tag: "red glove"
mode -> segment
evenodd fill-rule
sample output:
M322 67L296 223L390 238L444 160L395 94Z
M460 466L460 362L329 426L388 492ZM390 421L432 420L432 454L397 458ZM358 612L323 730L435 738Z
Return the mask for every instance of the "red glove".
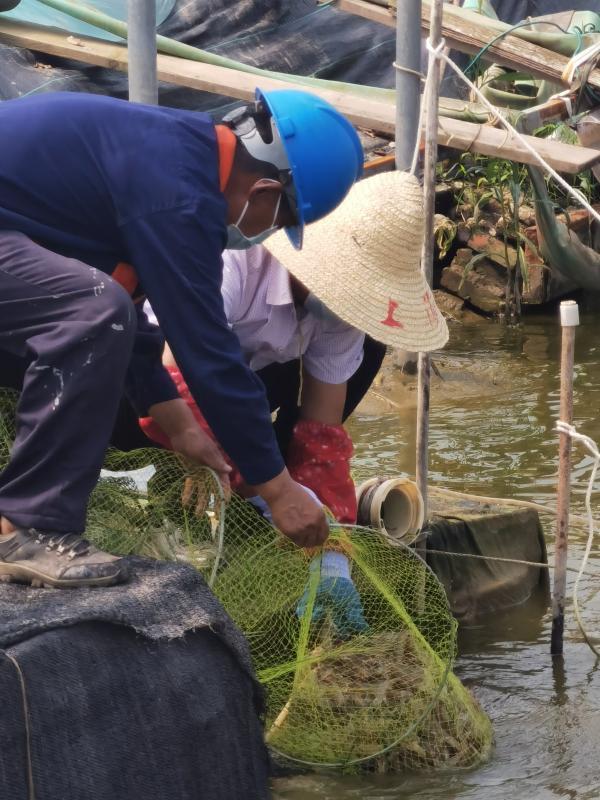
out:
M287 463L288 469L293 479L314 491L321 501L333 514L339 522L352 524L356 523L357 505L354 484L350 475L350 462L353 452L352 441L342 425L336 426L308 420L300 420L295 427L288 452Z
M175 367L167 367L181 398L185 400L202 430L206 433L219 445L211 429L194 400L188 387L179 369ZM166 448L173 449L169 439L152 417L146 417L139 420L140 426L146 436ZM227 454L219 447L220 451L227 462L233 468L229 476L231 487L234 491L244 482L239 472Z

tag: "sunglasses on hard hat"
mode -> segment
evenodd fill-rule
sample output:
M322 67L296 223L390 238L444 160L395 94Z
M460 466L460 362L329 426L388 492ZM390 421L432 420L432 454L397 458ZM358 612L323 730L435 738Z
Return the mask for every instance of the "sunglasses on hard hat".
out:
M223 117L222 123L228 125L234 132L245 148L258 160L271 165L277 173L276 179L282 184L283 190L278 221L280 227L296 227L299 223L299 216L297 210L296 192L293 181L293 176L271 115L264 102L259 100L231 111ZM254 147L250 146L250 139L257 143L257 134L262 145L260 155L256 152Z

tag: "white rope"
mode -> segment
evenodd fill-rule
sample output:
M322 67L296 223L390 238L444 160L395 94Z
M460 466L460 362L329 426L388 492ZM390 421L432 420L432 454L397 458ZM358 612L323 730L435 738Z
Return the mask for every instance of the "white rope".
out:
M585 497L585 504L588 520L588 537L584 554L575 582L573 592L573 602L575 617L579 628L586 642L596 655L600 657L600 652L591 641L584 627L580 612L578 597L579 583L587 565L593 542L595 531L593 515L591 505L591 498L598 469L600 465L600 452L595 442L589 437L579 433L573 425L559 420L556 424L556 430L568 436L574 441L580 442L594 458L594 465L592 470Z
M430 88L431 82L431 70L428 71L421 98L417 131L416 141L410 168L410 174L415 175L419 161L421 134L425 113L425 109Z
M393 66L397 71L405 73L417 77L421 81L425 81L425 75L419 71L399 64L394 60Z
M598 57L600 53L600 42L595 43L572 57L567 64L561 75L561 79L570 84L573 80L577 69L592 60Z
M433 82L433 63L445 45L444 40L441 40L437 48L428 48L431 55L428 64L428 68L421 100L417 133L416 142L410 169L410 174L416 174L419 159L421 135L429 94L431 90Z
M582 193L571 186L557 173L529 143L503 116L497 116L500 124L519 141L522 146L532 155L537 163L571 196L595 219L600 223L600 215L588 202ZM426 41L427 50L433 57L443 60L470 88L483 105L496 115L498 111L488 100L479 89L443 51L442 47L445 43L443 39L438 47L433 48L429 38ZM428 81L431 71L431 60L428 72Z
M434 549L427 547L426 554L435 554L449 557L464 558L468 558L493 562L507 563L528 566L549 570L554 568L554 564L543 562L538 562L520 559L477 554L471 553ZM566 566L566 570L572 572L579 572L576 568ZM585 574L591 576L595 576L596 572L586 572Z

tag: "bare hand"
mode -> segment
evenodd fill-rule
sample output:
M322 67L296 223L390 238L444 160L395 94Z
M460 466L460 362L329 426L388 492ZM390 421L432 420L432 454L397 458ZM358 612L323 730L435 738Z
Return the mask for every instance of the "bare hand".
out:
M303 487L292 480L288 472L284 470L281 474L271 481L256 487L257 492L265 499L270 508L274 524L283 534L289 538L299 547L314 547L323 544L329 535L329 530L325 514L321 505L316 503Z
M194 463L203 466L209 467L216 473L223 488L225 499L229 499L231 495L229 476L231 469L217 445L200 427L196 427L171 437L171 444L174 450ZM182 499L186 505L191 501L191 488L187 478Z

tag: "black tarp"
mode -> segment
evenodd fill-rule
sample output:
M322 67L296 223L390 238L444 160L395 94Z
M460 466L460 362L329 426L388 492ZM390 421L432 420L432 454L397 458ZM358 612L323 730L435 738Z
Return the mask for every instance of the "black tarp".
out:
M190 567L132 558L135 574L129 584L105 589L45 590L0 584L0 794L1 800L29 800L28 767L31 763L36 800L265 800L268 796L268 760L261 727L262 694L253 677L246 643L199 575ZM31 737L27 744L26 707Z
M340 11L331 6L319 7L315 0L221 0L177 0L173 11L159 28L158 32L186 43L252 65L272 70L387 87L394 86L395 33L392 29ZM120 97L127 97L127 79L124 73L39 54L39 61L47 67L41 70L21 62L5 48L0 50L0 98L7 99L33 90L42 91L75 90L98 91ZM171 85L160 84L160 102L165 105L217 112L232 105L230 99Z
M332 6L318 6L314 0L209 0L176 0L173 11L158 29L159 33L230 58L268 69L390 88L394 86L395 33L393 29L338 10ZM127 97L127 80L123 73L39 54L39 61L44 67L36 66L36 58L26 52L0 46L0 100L38 91L96 91L122 97ZM600 13L600 0L491 0L500 20L513 24L529 17L570 10L588 10ZM171 85L160 84L160 102L166 105L219 112L231 106L231 99ZM451 75L447 75L441 91L444 95L465 94ZM466 64L465 58L453 52L458 64Z
M75 91L98 92L98 87L88 80L82 70L77 68L69 69L53 67L45 64L43 55L38 58L30 51L0 44L0 100L11 99L42 91Z
M427 562L445 588L453 614L464 624L471 624L477 619L523 603L535 595L548 593L548 569L528 565L519 562L547 563L545 540L537 512L530 509L522 509L508 513L461 514L456 516L434 516L423 538Z

